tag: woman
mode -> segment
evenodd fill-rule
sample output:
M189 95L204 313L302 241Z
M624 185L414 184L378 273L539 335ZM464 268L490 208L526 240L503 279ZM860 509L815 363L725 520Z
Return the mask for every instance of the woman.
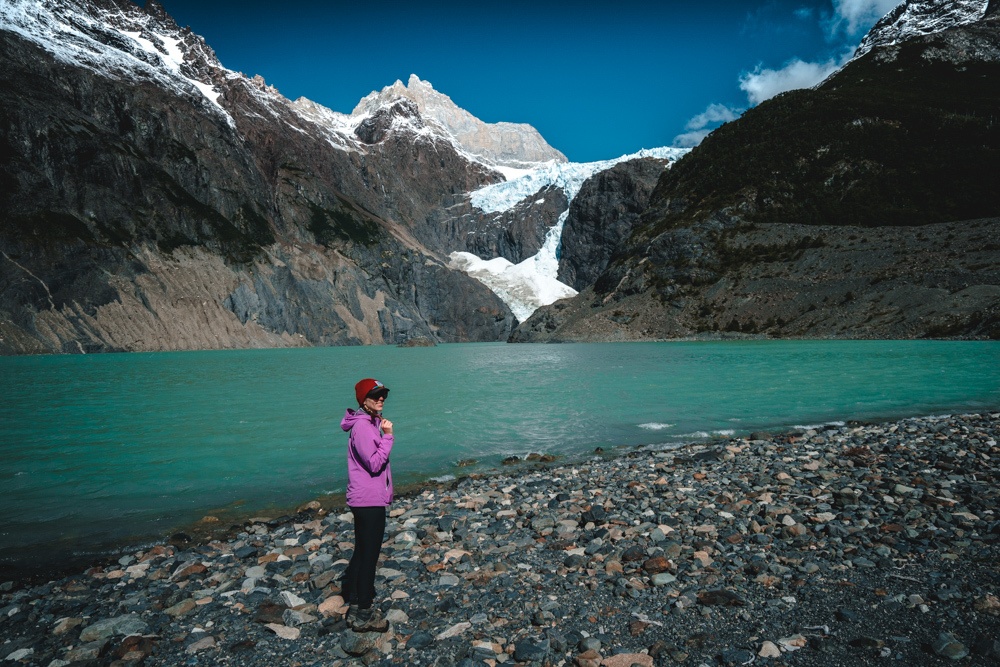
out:
M347 502L353 514L355 531L355 549L343 579L343 596L350 606L351 628L357 632L386 632L389 624L377 608L373 607L375 592L374 581L386 523L386 511L393 499L393 488L389 458L394 442L392 421L382 418L381 414L389 390L380 382L369 377L357 383L355 387L359 410L348 409L341 423L342 430L349 432Z

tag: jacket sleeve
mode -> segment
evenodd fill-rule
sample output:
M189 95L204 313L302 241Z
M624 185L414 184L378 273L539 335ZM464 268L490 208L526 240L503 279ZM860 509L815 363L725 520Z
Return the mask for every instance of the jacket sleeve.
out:
M394 440L392 434L381 435L379 429L369 422L361 422L352 429L352 446L355 451L357 461L362 465L369 474L377 475L384 469L389 459Z

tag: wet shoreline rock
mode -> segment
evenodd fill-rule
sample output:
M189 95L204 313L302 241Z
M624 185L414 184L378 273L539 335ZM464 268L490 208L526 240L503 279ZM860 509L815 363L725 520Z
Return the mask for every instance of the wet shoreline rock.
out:
M57 667L74 663L129 665L217 664L384 665L737 665L752 661L773 665L940 664L992 665L1000 661L1000 413L913 419L739 438L667 451L642 448L615 459L601 458L461 480L451 486L428 487L393 504L377 578L378 603L392 626L384 635L350 632L338 583L353 549L351 515L345 509L326 514L317 502L282 520L247 521L231 539L193 545L158 545L76 575L33 586L8 586L0 598L0 661Z

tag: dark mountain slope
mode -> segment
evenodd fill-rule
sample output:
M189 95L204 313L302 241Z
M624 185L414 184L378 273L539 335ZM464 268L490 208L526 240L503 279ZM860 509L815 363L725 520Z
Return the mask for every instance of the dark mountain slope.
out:
M750 110L738 121L722 126L663 176L653 196L651 233L701 218L706 212L727 209L739 211L748 221L870 226L911 225L986 217L1000 212L1000 193L989 176L1000 172L1000 61L926 61L927 52L961 48L940 35L923 43L906 43L891 55L879 52L850 65L817 90L793 90ZM964 29L971 35L962 45L991 48L995 30L979 27Z
M851 63L817 89L790 92L766 102L718 130L661 176L642 221L629 239L617 247L611 264L591 288L574 299L539 311L516 331L514 340L642 339L726 333L780 336L904 337L1000 337L1000 191L995 184L1000 165L1000 26L995 14L975 23L893 45L877 47Z
M629 236L649 202L652 191L667 166L665 161L646 159L623 162L586 180L570 207L561 238L561 253L559 267L559 279L578 290L584 289L592 284L607 267L617 244Z
M93 41L94 62L67 63L12 31L0 30L0 353L25 353L390 343L421 337L444 341L504 339L514 321L504 303L479 282L447 267L447 245L435 244L422 220L447 196L468 191L499 178L483 165L468 161L443 139L386 130L369 145L347 136L345 148L330 144L329 130L296 113L290 103L260 81L224 70L202 39L179 27L152 1L143 11L128 2L69 0L47 4L44 11L61 11ZM120 35L137 30L148 40L174 40L185 53L179 76ZM184 79L211 82L219 93L218 106Z

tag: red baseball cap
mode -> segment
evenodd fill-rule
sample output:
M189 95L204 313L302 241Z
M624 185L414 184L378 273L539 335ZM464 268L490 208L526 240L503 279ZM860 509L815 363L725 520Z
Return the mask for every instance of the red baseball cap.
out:
M356 398L359 405L363 405L366 398L371 397L376 398L380 396L386 397L390 390L377 380L370 378L364 378L355 385Z

